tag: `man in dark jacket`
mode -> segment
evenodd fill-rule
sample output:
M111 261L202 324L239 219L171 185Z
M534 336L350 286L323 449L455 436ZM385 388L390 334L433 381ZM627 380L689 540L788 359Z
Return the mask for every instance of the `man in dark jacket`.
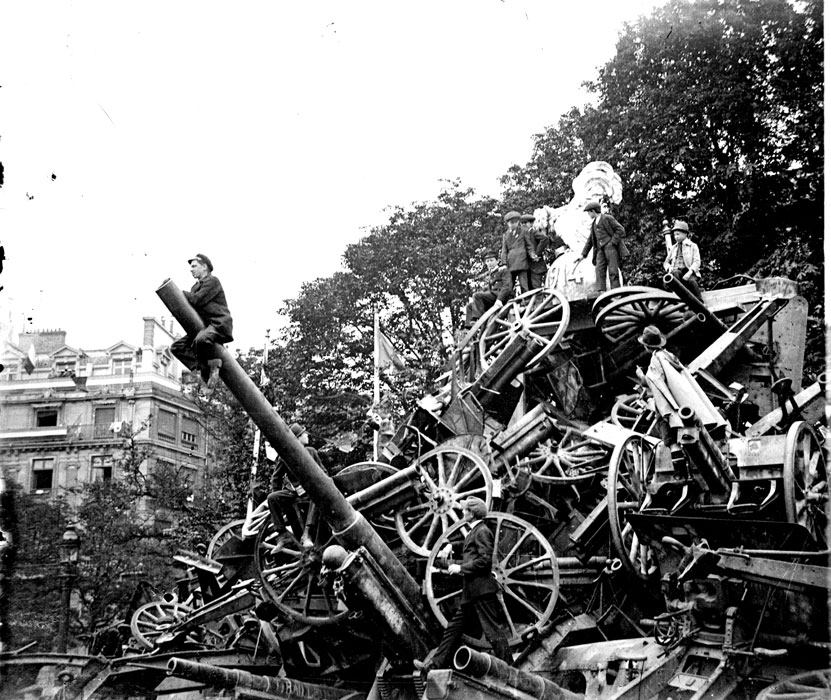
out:
M463 559L461 564L450 564L447 570L450 575L463 575L462 602L448 624L435 655L423 665L429 668L444 668L448 667L463 635L467 633L476 638L483 632L492 647L493 655L512 664L508 641L503 628L505 622L497 597L498 586L492 572L493 557L495 542L493 533L484 519L487 514L487 506L482 499L470 497L463 504L463 516L472 526L464 540L462 552Z
M475 279L480 291L474 292L466 308L465 326L470 329L482 315L493 306L505 304L512 295L512 287L510 275L505 267L499 265L497 257L492 251L487 251L483 258L486 268L484 272Z
M232 320L222 286L218 279L212 275L213 266L209 258L201 253L188 260L192 276L197 280L189 292L184 292L184 296L198 314L206 327L193 336L189 334L173 342L170 349L173 355L192 371L199 367L203 379L212 388L217 383L221 360L215 357L214 345L232 341Z
M622 226L609 214L602 214L600 202L593 201L584 206L584 211L588 212L592 220L590 235L578 259L577 264L586 258L590 250L592 250L592 263L595 267L597 287L602 291L606 290L606 275L608 270L610 288L616 288L620 286L620 260L627 252L622 239L625 232Z
M533 290L543 287L548 267L545 260L545 251L549 248L550 239L546 231L532 227L536 217L532 214L523 214L521 218L521 227L531 243L531 261L529 264L529 288Z
M530 289L530 277L529 270L533 255L531 237L526 235L520 226L521 215L514 210L504 215L507 228L503 235L500 257L500 263L506 267L510 273L512 288L518 278L520 286L520 291L524 293Z

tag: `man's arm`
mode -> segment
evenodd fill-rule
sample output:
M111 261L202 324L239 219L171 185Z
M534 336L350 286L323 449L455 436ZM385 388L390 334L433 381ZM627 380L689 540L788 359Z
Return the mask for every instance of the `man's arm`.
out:
M195 292L184 292L184 296L191 305L202 307L209 302L221 292L222 288L218 279L212 276L210 276L201 281L200 288Z
M508 251L507 240L507 232L503 233L501 248L500 253L500 265L507 265L507 255Z
M480 572L485 573L491 571L494 545L494 535L487 526L477 528L474 534L474 540L475 554L473 558L460 564L460 573L467 575Z
M585 259L590 251L593 245L593 236L591 232L588 237L580 255L580 259Z
M663 264L663 268L668 272L670 272L672 268L672 260L675 248L675 243L670 248Z
M525 231L523 235L523 241L526 251L528 258L534 261L538 260L538 257L536 253L533 233L531 229Z
M689 267L689 271L684 277L687 278L692 275L700 276L700 270L701 262L699 249L696 243L691 243L690 245L692 252L692 261Z

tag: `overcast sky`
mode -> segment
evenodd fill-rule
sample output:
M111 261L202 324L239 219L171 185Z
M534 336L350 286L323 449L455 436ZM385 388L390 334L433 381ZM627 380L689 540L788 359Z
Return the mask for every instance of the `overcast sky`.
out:
M153 291L168 276L187 289L192 282L185 259L200 251L211 257L234 314L236 347L260 346L265 329L277 327L276 309L305 282L338 270L344 247L386 220L385 207L435 198L443 179L459 178L482 193L499 194L498 178L513 164L527 162L534 136L572 106L588 99L581 87L613 55L621 25L651 11L661 0L585 0L569 3L539 0L264 2L91 2L4 2L0 11L0 155L6 181L0 191L0 239L7 250L0 302L9 306L15 321L31 315L30 329L62 327L71 346L103 347L120 340L140 344L142 316L166 313Z

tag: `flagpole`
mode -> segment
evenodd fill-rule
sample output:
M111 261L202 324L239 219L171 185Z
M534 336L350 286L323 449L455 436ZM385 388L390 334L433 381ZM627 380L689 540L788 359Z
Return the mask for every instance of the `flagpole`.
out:
M250 518L253 511L253 499L251 493L251 489L254 485L257 474L261 440L261 433L259 428L255 429L252 453L252 460L250 470L250 481L249 496L247 501L246 514L246 521ZM270 334L270 330L267 329L265 335L263 354L259 385L261 389L265 386L267 380L266 369Z
M373 362L373 406L376 413L379 409L380 399L380 323L377 308L373 306L374 339ZM379 426L374 429L373 444L373 459L378 462L379 456L379 443L380 439Z

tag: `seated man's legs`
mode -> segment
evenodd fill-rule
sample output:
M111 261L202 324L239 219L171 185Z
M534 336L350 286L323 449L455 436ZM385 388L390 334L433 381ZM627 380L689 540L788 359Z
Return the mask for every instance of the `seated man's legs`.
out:
M481 292L475 292L466 308L466 325L470 328L485 312L485 311L493 306L497 299L496 293L491 291L483 291Z
M173 355L184 365L190 370L194 370L198 365L197 358L193 348L193 343L194 337L187 335L172 342L170 349Z
M290 529L298 541L299 541L303 533L303 527L296 506L298 498L297 494L286 489L283 489L269 494L267 501L273 525L277 531Z

